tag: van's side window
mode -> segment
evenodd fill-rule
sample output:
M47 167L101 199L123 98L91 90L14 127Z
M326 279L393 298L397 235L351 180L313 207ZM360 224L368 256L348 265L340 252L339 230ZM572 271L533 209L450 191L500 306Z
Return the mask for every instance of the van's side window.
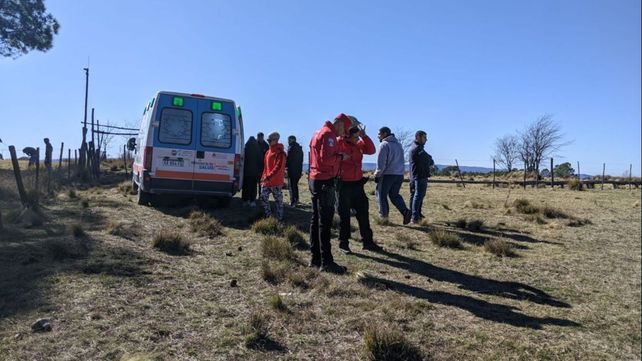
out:
M201 144L208 147L227 148L231 146L232 133L231 128L232 128L231 119L229 115L218 113L203 113L201 123Z
M192 114L190 111L182 109L164 108L161 113L159 137L160 142L164 143L184 145L192 144Z

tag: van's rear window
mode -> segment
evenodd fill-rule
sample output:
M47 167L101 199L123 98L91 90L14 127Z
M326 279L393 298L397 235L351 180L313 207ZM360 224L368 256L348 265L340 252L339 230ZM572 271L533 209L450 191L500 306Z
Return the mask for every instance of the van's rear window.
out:
M164 108L161 113L159 137L160 142L170 144L187 145L192 143L192 130L193 116L191 111L183 109L168 108Z
M203 113L201 121L201 144L208 147L227 148L231 147L232 129L231 119L229 115L218 113Z

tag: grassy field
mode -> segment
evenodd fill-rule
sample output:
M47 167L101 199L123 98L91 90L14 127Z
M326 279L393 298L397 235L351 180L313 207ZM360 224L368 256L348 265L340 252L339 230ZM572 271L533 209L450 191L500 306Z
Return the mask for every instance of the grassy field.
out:
M371 194L370 211L376 241L386 248L382 253L361 251L358 240L350 242L355 254L345 256L336 251L336 232L333 239L336 261L348 267L347 275L326 274L307 268L306 231L310 212L308 188L301 181L303 208L286 208L286 230L272 224L252 227L259 215L256 209L244 208L236 197L229 208L219 208L213 203L172 199L154 208L136 205L122 174L111 174L99 186L61 189L45 200L37 212L20 215L11 172L0 170L0 209L5 228L0 233L0 360L348 360L375 359L377 352L391 351L408 359L468 360L640 360L641 330L640 190L591 190L499 188L477 186L431 185L428 191L424 225L402 226L400 214L391 212L392 225L377 225L374 198ZM51 318L52 332L31 333L30 325L39 318ZM407 183L402 192L407 201Z

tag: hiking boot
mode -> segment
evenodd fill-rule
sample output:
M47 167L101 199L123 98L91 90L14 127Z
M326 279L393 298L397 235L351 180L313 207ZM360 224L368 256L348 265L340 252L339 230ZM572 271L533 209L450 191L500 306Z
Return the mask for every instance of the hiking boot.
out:
M342 253L347 254L351 254L352 252L349 247L349 246L348 242L343 242L343 241L339 243L339 249Z
M406 210L403 214L403 224L406 225L409 223L410 223L412 215L412 211L410 210Z
M384 250L384 248L378 245L372 241L368 241L370 242L364 242L363 245L363 250L366 250L374 252L383 252Z
M342 266L339 265L334 262L330 262L322 265L319 270L322 272L325 272L339 274L343 274L347 271L346 267Z
M321 264L321 261L319 259L311 258L309 262L308 267L313 268L319 268Z

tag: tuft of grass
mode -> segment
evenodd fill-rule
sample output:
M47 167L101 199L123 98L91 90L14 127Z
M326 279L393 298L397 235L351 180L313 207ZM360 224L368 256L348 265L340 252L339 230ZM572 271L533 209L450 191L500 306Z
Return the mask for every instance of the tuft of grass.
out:
M158 249L169 254L176 255L184 255L190 253L190 245L189 241L185 240L182 235L173 231L165 229L163 229L155 235L153 239L153 247Z
M137 193L134 193L131 181L124 181L118 184L118 190L125 195L133 195Z
M479 231L483 229L485 221L481 219L473 219L469 221L468 220L466 227L468 230L473 231Z
M76 238L80 238L85 236L86 234L81 224L73 224L71 227L71 231L72 235Z
M78 197L76 192L75 189L71 188L70 187L67 191L67 195L69 199L77 199Z
M510 243L502 239L488 239L484 244L484 250L488 252L496 255L502 257L511 257L516 256Z
M284 232L281 225L275 218L270 217L268 218L261 219L255 222L252 226L252 230L256 233L275 236L280 235Z
M287 311L287 307L279 295L272 295L269 302L271 307L275 310L278 311L283 312Z
M551 207L545 206L545 207L541 209L542 214L547 218L555 219L558 218L566 219L571 217L569 215L557 209Z
M270 321L268 316L264 314L257 312L253 312L250 316L247 326L245 328L246 337L245 342L246 347L251 348L262 348L262 345L269 342L269 337Z
M567 185L570 190L581 191L583 190L582 185L582 184L578 178L571 178L567 183Z
M446 204L442 204L442 207L447 210L451 210L451 208Z
M462 246L460 237L456 234L451 232L440 230L435 230L428 235L432 243L436 245L441 247L456 248L461 248Z
M402 243L404 248L411 250L418 250L419 243L406 234L402 233L396 233L395 236L398 241Z
M305 279L304 275L298 272L289 272L287 277L288 277L289 282L294 286L303 289L307 289L309 286Z
M81 202L82 209L83 208L87 208L89 207L89 203L88 200L84 199Z
M418 348L407 341L401 332L386 327L378 326L371 326L366 329L364 337L364 343L362 353L362 359L366 361L421 361L425 359L424 356Z
M567 222L566 225L572 227L580 227L586 225L592 224L592 221L589 219L586 218L582 219L572 219Z
M540 212L540 209L536 206L532 205L528 200L521 198L515 200L513 204L515 208L519 213L526 214L535 214Z
M267 261L263 261L261 270L262 274L262 278L267 282L274 285L279 284L285 280L288 275L289 265L286 263L281 262L273 263Z
M541 225L546 224L547 224L547 221L539 214L528 214L525 219L528 221L534 222Z
M137 232L133 229L131 225L126 225L126 224L114 221L110 221L106 227L106 231L108 234L132 240L138 236Z
M453 223L456 227L463 229L465 229L467 226L467 221L465 218L461 218L459 219Z
M262 254L263 258L267 259L271 259L281 261L292 261L296 260L296 256L292 247L290 243L284 239L273 236L266 236L262 242Z
M223 226L220 221L214 219L205 213L198 211L192 211L189 216L190 222L191 230L201 236L210 238L214 238L225 233L223 231Z
M295 226L291 225L286 228L284 232L284 235L286 239L294 248L302 250L307 249L309 245L307 243L303 235Z
M375 223L380 226L387 226L391 225L391 222L386 217L385 219L378 217L375 218Z

